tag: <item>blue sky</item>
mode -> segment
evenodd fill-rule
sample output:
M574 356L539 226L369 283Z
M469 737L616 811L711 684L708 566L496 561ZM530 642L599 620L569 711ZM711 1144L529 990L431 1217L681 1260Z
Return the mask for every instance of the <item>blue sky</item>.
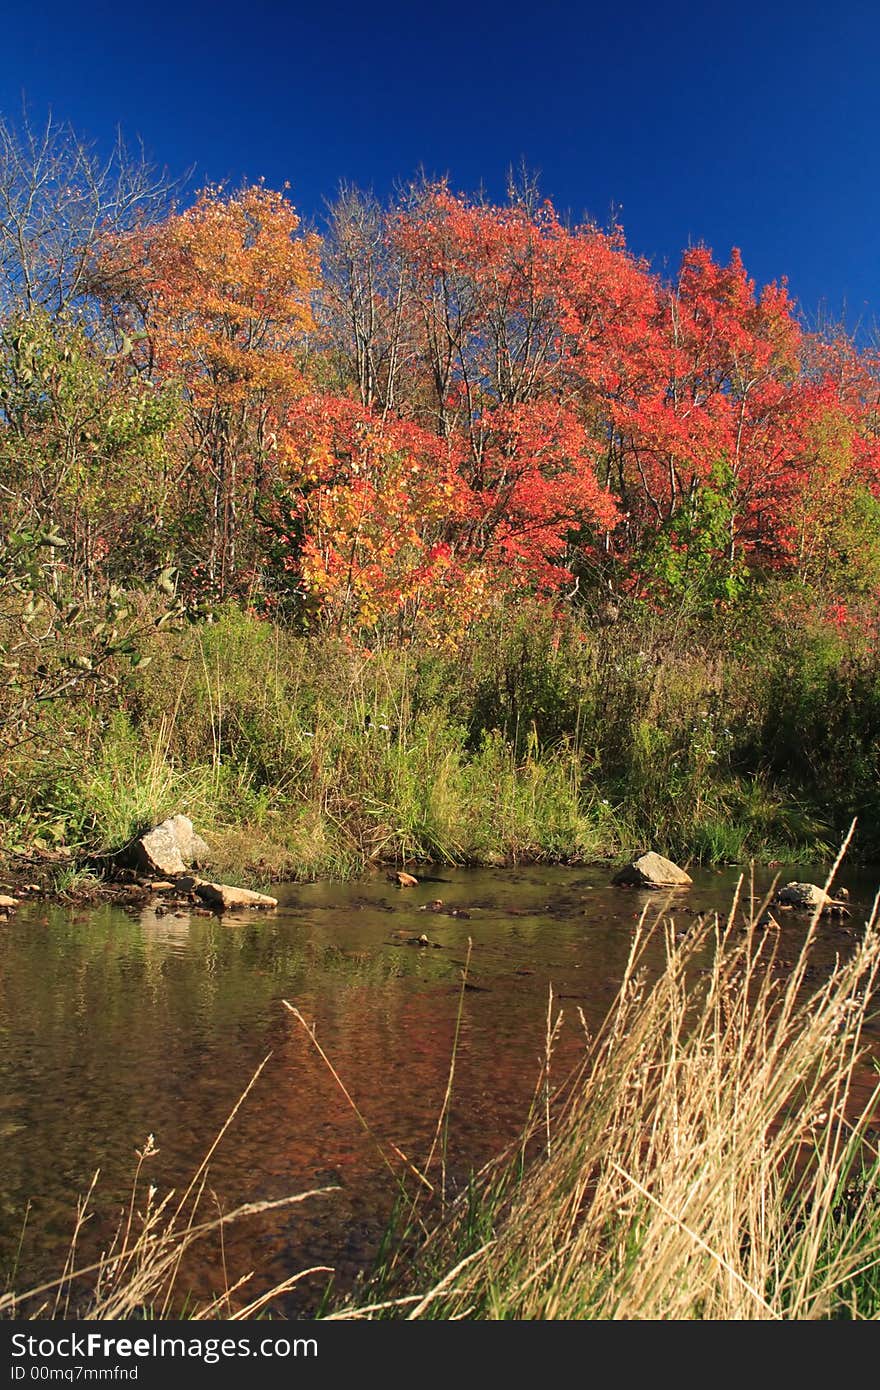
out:
M481 184L501 198L507 166L522 160L541 173L542 188L561 210L605 220L616 206L631 247L661 270L672 267L688 242L706 242L723 258L736 244L759 283L785 275L810 320L823 300L835 315L845 306L850 327L880 319L880 155L880 5L873 3L676 3L609 4L483 0L443 7L387 0L382 5L258 0L242 3L65 4L44 0L32 9L1 3L4 60L0 72L0 112L15 117L25 96L37 119L49 108L100 143L109 142L118 123L128 137L142 137L153 159L177 172L195 165L195 182L264 177L273 187L289 180L297 207L314 220L343 177L383 194L422 166L468 191Z

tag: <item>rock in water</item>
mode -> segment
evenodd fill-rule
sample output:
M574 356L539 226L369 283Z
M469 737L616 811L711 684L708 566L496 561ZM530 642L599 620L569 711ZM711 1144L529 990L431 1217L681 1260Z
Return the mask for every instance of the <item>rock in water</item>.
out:
M393 876L392 881L396 881L401 887L411 887L418 886L418 879L412 875L404 871L397 871Z
M208 845L194 830L193 823L185 815L176 815L154 827L139 839L134 845L134 857L137 868L150 873L173 876L184 873L188 868L204 864L211 857Z
M16 910L19 904L18 899L12 896L0 893L0 916L8 916Z
M277 899L254 891L223 884L197 880L194 887L195 894L212 909L223 911L231 911L242 908L255 909L273 909L277 907Z
M812 912L819 911L824 914L843 916L849 916L849 909L844 903L833 899L818 885L793 881L778 890L773 901L776 906L791 908L796 911Z
M692 879L688 874L671 861L654 852L647 852L618 872L612 880L613 884L655 889L670 887L682 887L692 884Z

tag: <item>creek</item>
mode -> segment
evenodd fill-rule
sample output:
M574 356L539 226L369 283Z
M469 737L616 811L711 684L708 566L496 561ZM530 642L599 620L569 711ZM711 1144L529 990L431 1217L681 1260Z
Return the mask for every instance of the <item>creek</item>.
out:
M314 1264L333 1266L338 1288L347 1288L377 1251L397 1190L376 1142L421 1168L432 1145L447 1086L460 1003L461 1015L444 1159L450 1191L519 1133L534 1096L544 1053L549 994L564 1017L553 1060L560 1078L615 999L635 924L647 901L660 907L663 897L609 886L608 867L540 868L426 871L418 887L399 889L382 873L355 882L281 885L277 912L244 917L199 916L170 910L66 907L33 900L0 927L0 1288L12 1275L19 1291L62 1272L77 1202L99 1167L92 1221L81 1238L83 1255L105 1249L130 1193L137 1151L151 1134L159 1151L144 1166L143 1187L183 1190L262 1059L270 1059L213 1157L204 1202L205 1214L327 1185L339 1189L290 1209L248 1219L227 1229L224 1255L230 1279L253 1269L252 1291ZM694 870L694 888L676 896L671 912L686 927L696 911L729 913L739 870ZM187 1268L188 1287L201 1298L224 1284L218 1247L206 1245ZM877 873L845 871L839 877L853 895L849 931L863 923L877 886ZM753 891L762 895L774 878L825 881L821 867L756 870ZM300 1022L282 1005L285 999L299 1009L370 1127L367 1133ZM844 940L839 923L820 926L816 966L830 965ZM312 1276L280 1311L310 1311L327 1276ZM788 914L782 927L796 949L804 921ZM468 988L460 991L470 942ZM432 945L411 944L424 933ZM880 1056L880 1032L870 1042Z

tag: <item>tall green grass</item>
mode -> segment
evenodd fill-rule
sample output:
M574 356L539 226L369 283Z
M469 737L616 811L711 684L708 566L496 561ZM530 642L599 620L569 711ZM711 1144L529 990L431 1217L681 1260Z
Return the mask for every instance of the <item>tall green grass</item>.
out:
M755 633L678 627L637 609L611 629L593 628L575 612L562 620L537 604L531 611L503 612L468 635L456 653L409 649L366 652L321 632L302 637L228 606L211 622L152 636L148 664L123 672L119 686L92 703L46 705L37 739L8 755L0 788L0 824L7 849L38 840L69 845L83 854L103 854L163 815L185 810L214 842L219 861L294 876L353 873L371 859L495 862L520 858L579 859L611 856L646 847L708 862L822 857L854 813L860 817L860 854L880 849L880 661L851 651L823 629L791 635L782 624Z

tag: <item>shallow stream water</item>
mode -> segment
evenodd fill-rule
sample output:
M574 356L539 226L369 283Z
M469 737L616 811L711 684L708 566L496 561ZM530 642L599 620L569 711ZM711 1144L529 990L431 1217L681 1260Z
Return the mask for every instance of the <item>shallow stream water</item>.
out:
M595 1028L616 995L636 921L650 895L610 887L607 867L437 870L413 889L398 889L382 873L358 882L280 886L277 913L223 919L153 909L72 908L32 901L0 927L0 1289L17 1263L13 1285L20 1290L61 1272L77 1201L100 1167L92 1221L83 1236L84 1254L104 1248L130 1191L137 1150L151 1133L159 1150L143 1171L160 1193L185 1186L262 1059L270 1059L212 1159L205 1213L328 1185L339 1191L229 1228L225 1243L226 1278L254 1270L253 1290L314 1264L333 1266L340 1289L371 1261L386 1225L396 1191L375 1140L422 1166L430 1149L447 1084L468 941L472 952L456 1059L447 1151L448 1181L458 1183L521 1130L541 1070L550 989L564 1019L554 1061L561 1074L583 1045L582 1019ZM728 913L739 870L701 871L673 910L685 923L696 910ZM204 1297L221 1288L225 1274L213 1244L186 1271L194 1294ZM842 873L853 897L852 929L865 920L880 874ZM373 1133L368 1135L304 1029L281 1003L286 999L302 1012ZM824 882L821 867L756 871L755 890L760 895L775 877ZM312 1276L283 1311L314 1308L326 1276ZM822 926L817 961L830 963L844 940L837 925ZM437 947L409 944L424 932ZM787 917L783 929L795 939L798 928ZM443 911L420 910L441 898Z

